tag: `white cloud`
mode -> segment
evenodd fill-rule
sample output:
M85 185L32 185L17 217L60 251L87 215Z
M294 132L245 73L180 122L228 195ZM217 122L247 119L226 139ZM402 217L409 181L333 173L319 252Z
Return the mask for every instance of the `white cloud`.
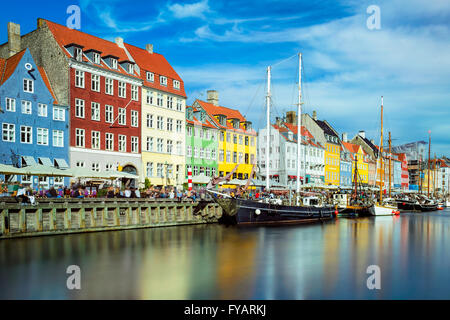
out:
M204 18L204 15L210 11L208 0L202 0L202 1L190 4L179 4L177 3L172 5L168 5L169 12L171 11L175 18L181 19L195 17L200 18Z

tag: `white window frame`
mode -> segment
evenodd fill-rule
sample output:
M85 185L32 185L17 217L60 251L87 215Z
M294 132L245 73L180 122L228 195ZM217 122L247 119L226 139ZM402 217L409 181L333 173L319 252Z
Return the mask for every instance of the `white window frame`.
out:
M118 116L119 116L118 120L118 124L121 125L126 125L127 120L126 119L126 109L124 108L118 108Z
M110 78L105 78L105 94L112 95L114 95L114 79Z
M110 105L105 105L105 122L108 123L113 123L114 121L114 107Z
M75 98L75 117L80 118L85 118L85 101L82 99Z
M30 93L34 93L34 83L32 79L24 78L23 81L23 92Z
M48 106L46 104L38 103L38 116L43 117L47 117L48 115Z
M160 85L163 86L167 86L167 77L163 76L160 75Z
M148 72L147 71L146 76L147 81L152 82L154 82L154 73L152 72Z
M80 70L75 70L75 87L80 88L85 88L85 72Z
M122 98L126 98L126 83L121 81L119 81L118 84L118 96Z
M31 101L23 100L21 102L21 108L22 114L32 114L32 103Z
M46 128L37 128L37 145L49 146L49 130Z
M20 142L24 144L32 144L33 142L33 128L30 126L20 126ZM30 138L25 141L23 141L23 137L22 134L24 133L24 129L27 129L25 133L26 133L28 137Z
M134 101L139 101L139 87L136 85L131 85L131 99Z
M91 131L91 149L94 149L99 150L101 147L101 136L100 131Z
M5 102L5 110L9 112L15 112L16 110L16 99L6 97Z
M139 138L135 136L132 136L131 139L131 153L139 153Z
M15 142L15 124L6 123L2 123L2 141L9 142ZM5 138L5 133L7 138L6 140Z
M118 147L119 152L126 152L127 140L127 139L126 135L120 135L119 133L118 139L119 143Z
M114 134L112 133L105 133L105 150L110 151L114 151Z
M100 83L101 83L100 79L101 79L100 75L92 74L91 77L91 90L95 92L100 92Z
M101 116L100 115L100 104L96 102L91 102L91 120L96 121L100 121Z
M53 146L56 147L64 147L64 131L60 130L53 130L53 137L52 135L53 141Z
M173 85L174 89L175 89L179 90L180 88L180 81L176 80L173 80Z
M75 141L76 147L85 148L85 129L76 128L75 131Z
M53 120L58 121L65 121L65 109L60 107L54 106L53 109Z
M139 125L139 112L135 110L132 110L131 113L131 126L134 127L138 127Z

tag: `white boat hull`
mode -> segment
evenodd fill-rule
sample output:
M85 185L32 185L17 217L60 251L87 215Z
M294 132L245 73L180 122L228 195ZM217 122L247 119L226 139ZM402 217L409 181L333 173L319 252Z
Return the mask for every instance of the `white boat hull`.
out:
M369 208L371 215L376 216L391 216L396 214L394 213L398 210L395 207L386 205L380 205L376 204Z
M450 207L450 201L447 201L443 204L447 207Z

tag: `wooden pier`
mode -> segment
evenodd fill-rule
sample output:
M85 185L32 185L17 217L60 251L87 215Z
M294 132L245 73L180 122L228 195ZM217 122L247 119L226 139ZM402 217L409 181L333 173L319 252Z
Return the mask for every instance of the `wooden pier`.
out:
M10 200L0 200L0 240L12 238L63 234L104 231L134 229L195 224L216 223L222 214L222 209L216 204L212 202L206 203L200 211L197 203L165 200L133 199L112 199L100 198L98 199L41 199L37 205L23 205Z

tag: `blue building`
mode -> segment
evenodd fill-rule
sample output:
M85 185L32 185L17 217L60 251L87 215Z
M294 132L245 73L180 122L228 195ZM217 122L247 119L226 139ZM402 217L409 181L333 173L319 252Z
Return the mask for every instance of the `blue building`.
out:
M0 163L21 167L39 164L54 166L61 169L68 168L69 154L68 107L58 105L44 69L37 66L29 50L25 49L7 59L0 59L0 120L2 131L2 138L0 142ZM0 176L1 180L16 181L36 188L39 184L45 188L62 185L68 185L69 178L54 178L19 176Z
M341 148L340 165L340 186L343 187L351 187L352 185L352 162L351 155L347 150L346 148Z

